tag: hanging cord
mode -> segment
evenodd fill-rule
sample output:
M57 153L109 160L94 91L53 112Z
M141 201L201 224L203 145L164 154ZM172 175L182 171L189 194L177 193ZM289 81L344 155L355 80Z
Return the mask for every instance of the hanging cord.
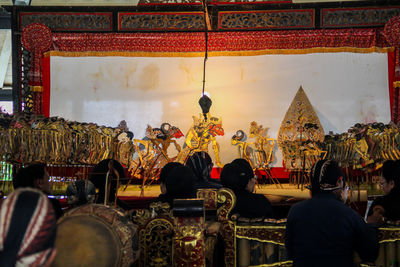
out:
M206 16L207 16L207 9L206 0L203 0L204 18L205 34L205 52L203 68L203 82L202 95L204 95L205 89L205 80L206 66L206 62L208 58L208 32Z

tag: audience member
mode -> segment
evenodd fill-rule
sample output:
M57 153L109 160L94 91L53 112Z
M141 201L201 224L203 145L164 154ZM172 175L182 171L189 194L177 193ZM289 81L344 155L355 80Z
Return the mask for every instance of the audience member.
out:
M91 175L90 180L98 190L98 194L94 203L110 205L114 204L116 194L117 190L117 182L119 178L120 183L124 180L125 176L124 168L118 161L111 159L106 159L99 162L94 168ZM128 204L121 200L117 198L116 202L119 207L125 210L129 210L130 208ZM106 189L105 191L107 177L108 179L107 200L105 204Z
M367 224L360 215L344 204L347 198L347 189L344 176L336 162L329 160L320 160L313 166L311 174L311 183L312 187L318 186L319 189L312 188L312 198L293 205L288 214L285 239L285 244L289 258L293 259L294 266L303 266L307 267L318 266L339 266L344 267L349 266L354 266L353 259L354 255L354 251L357 251L362 260L371 262L375 260L378 254L378 230L376 224ZM381 223L381 220L376 220L375 223Z
M195 152L194 154L187 159L185 166L189 167L191 169L195 176L195 183L194 185L196 189L209 188L214 188L218 189L222 187L221 184L212 181L211 176L211 171L209 167L210 163L207 163L206 154L208 153L204 152Z
M238 213L241 217L252 218L258 218L265 217L269 218L273 217L272 207L268 199L263 195L254 193L253 194L256 182L256 178L250 165L245 159L235 159L232 163L226 164L222 170L220 177L221 177L221 182L223 186L232 189L236 197L236 205L231 213L233 214Z
M79 206L81 205L94 203L95 199L96 191L94 186L92 182L88 180L84 179L77 179L76 181L72 182L67 186L66 193L67 199L67 203L74 206Z
M174 168L179 166L183 166L183 164L176 162L168 162L161 170L161 174L160 172L159 178L161 194L153 201L151 202L168 202L166 198L166 191L167 193L166 186L166 179L167 177Z
M54 258L56 251L53 247L56 235L56 218L51 204L46 196L38 190L30 188L20 188L11 193L1 206L0 219L0 266L4 267L25 266L49 266Z
M382 189L385 195L377 198L372 204L369 210L368 217L367 221L374 218L373 217L382 215L386 221L396 221L400 220L400 160L392 161L394 160L389 160L383 163L382 170L382 175L380 183Z
M21 168L13 178L13 185L15 189L26 187L34 188L38 189L47 195L52 194L52 186L49 180L49 175L45 168L45 164L32 164L25 168ZM57 219L61 217L63 213L60 202L56 199L52 197L48 197L51 203L55 212Z
M195 177L191 170L189 168L180 164L169 171L167 171L167 175L165 179L165 187L166 191L160 199L159 197L159 201L169 203L172 208L173 199L177 199L196 198L196 191L194 187L194 183Z

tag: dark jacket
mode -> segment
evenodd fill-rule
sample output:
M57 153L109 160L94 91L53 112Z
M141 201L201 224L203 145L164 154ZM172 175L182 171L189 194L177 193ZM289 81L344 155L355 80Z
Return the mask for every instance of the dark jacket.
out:
M354 255L354 251L357 251L362 260L370 262L374 261L377 257L379 248L378 241L378 228L374 225L366 224L360 215L340 201L331 193L322 192L309 199L296 204L290 209L287 220L285 243L288 255L294 262L294 266L303 266L307 267L318 266L342 266L340 267L354 266L353 259Z
M264 195L251 193L247 191L243 190L239 192L235 192L236 200L236 204L234 208L231 213L232 214L238 213L241 217L250 218L272 218L273 216L272 207L268 199Z
M397 192L392 190L389 194L379 197L375 200L374 201L371 206L368 213L368 216L372 215L372 213L374 206L379 205L383 207L385 211L386 212L382 215L386 218L387 221L395 221L400 220L400 192Z

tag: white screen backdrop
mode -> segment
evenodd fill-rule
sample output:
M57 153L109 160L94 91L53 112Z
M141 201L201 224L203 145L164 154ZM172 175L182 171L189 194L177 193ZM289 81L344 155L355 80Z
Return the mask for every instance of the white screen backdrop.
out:
M250 122L254 121L270 128L268 134L272 137L276 138L281 123L288 108L300 85L302 85L322 124L326 133L330 131L337 133L343 132L356 123L381 122L388 123L390 119L388 80L387 53L316 53L301 55L274 55L227 57L210 57L207 62L206 77L206 89L210 94L212 100L211 115L222 117L226 136L216 137L221 147L221 162L226 163L237 157L237 149L230 144L231 137L239 128L248 133ZM125 119L138 140L142 138L147 124L158 128L162 122L168 122L180 128L185 135L192 124L192 115L198 115L201 111L197 102L201 95L203 58L195 57L68 57L52 56L50 65L51 75L50 116L59 116L72 120L116 127L121 120ZM277 149L274 166L282 166L280 151ZM178 142L183 145L183 137Z

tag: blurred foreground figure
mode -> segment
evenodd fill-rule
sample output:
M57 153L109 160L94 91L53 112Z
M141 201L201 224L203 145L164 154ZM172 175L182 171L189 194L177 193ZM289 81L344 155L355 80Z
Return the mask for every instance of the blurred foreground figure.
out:
M309 267L318 266L347 267L354 266L353 258L355 250L363 261L373 262L378 257L378 233L377 224L382 223L382 217L376 219L375 223L367 224L360 215L350 208L345 205L348 187L346 185L345 178L336 162L329 160L321 160L314 165L311 172L311 186L312 198L293 205L288 214L286 230L286 240L285 244L289 258L293 259L293 266L300 266Z
M14 189L23 188L34 188L39 190L47 195L52 195L52 186L49 180L49 174L46 169L46 165L42 164L32 164L28 166L20 169L13 178L13 183ZM57 219L58 219L63 215L63 211L60 203L57 198L49 197L48 198L51 203Z
M46 196L38 190L27 188L22 188L16 190L8 196L8 198L2 203L0 211L0 266L4 267L21 266L49 266L53 260L56 252L53 248L56 232L56 218L51 204Z

